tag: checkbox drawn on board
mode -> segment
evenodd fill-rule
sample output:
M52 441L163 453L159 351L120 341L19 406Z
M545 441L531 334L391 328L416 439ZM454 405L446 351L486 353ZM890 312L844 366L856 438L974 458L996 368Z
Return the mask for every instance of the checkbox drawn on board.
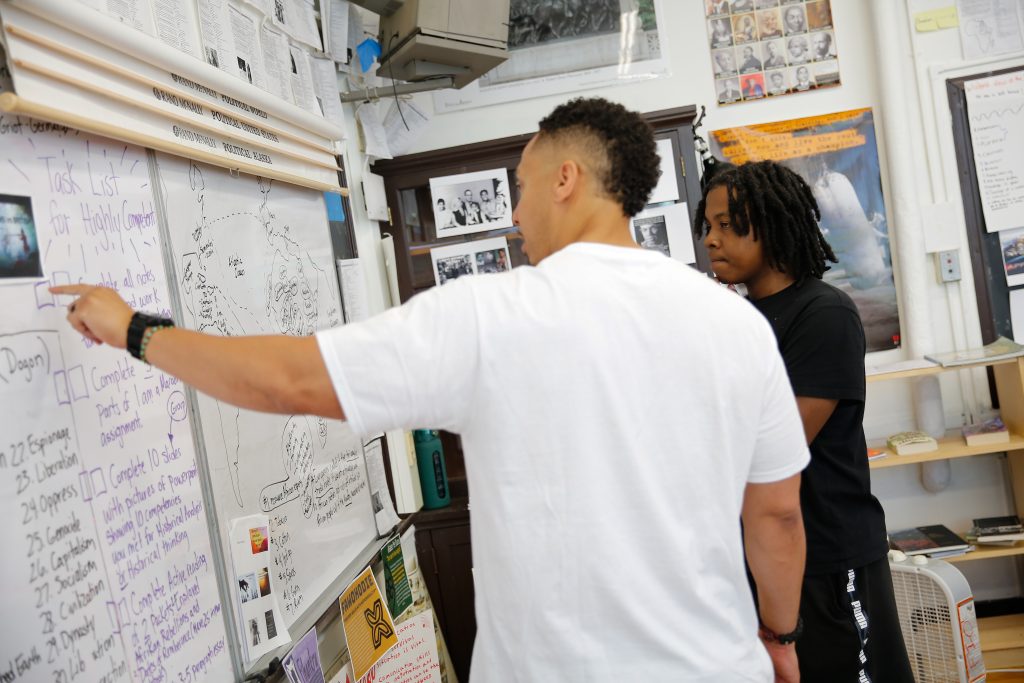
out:
M127 600L123 598L117 603L110 601L106 601L107 610L111 625L111 630L113 634L120 634L124 626L131 625L130 616L128 610Z
M34 288L37 310L47 307L55 307L54 295L48 291L51 284L49 280L35 284Z
M70 381L72 398L76 401L89 397L88 388L84 374L84 370L82 364L69 369L68 374Z
M53 373L57 401L58 405L70 405L71 401L69 391L66 372L62 370Z

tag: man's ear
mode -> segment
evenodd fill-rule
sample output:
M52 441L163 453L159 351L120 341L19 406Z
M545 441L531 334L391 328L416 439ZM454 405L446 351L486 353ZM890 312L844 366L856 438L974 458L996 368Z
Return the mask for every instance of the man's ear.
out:
M566 201L572 196L582 182L582 170L577 162L572 160L564 160L559 167L556 180L555 191L555 197L556 201Z

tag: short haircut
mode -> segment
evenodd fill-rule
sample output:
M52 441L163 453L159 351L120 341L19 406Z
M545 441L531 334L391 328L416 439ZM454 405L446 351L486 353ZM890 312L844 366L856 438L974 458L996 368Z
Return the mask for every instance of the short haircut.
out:
M622 206L625 216L633 216L643 209L660 176L660 162L651 128L640 115L620 105L601 98L577 98L559 106L540 122L538 140L569 143L581 150L604 192Z
M819 229L820 211L809 185L797 173L774 161L758 161L735 166L724 164L706 182L697 211L698 222L694 232L698 238L703 238L711 228L705 217L708 193L718 187L725 187L728 193L730 229L741 237L750 234L763 245L765 259L770 267L799 279L809 276L820 279L829 268L828 261L838 263L837 257Z

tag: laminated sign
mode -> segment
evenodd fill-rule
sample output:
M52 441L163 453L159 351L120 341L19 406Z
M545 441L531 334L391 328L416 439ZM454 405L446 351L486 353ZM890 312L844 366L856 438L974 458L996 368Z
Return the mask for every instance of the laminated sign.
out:
M394 624L387 606L370 568L366 568L342 594L339 599L346 640L356 679L361 679L387 651L398 642Z

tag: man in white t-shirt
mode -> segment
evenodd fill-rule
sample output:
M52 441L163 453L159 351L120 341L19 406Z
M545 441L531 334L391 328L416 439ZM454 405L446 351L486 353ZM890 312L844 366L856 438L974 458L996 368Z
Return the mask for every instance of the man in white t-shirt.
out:
M218 337L169 328L135 314L112 290L87 286L54 287L54 292L81 295L69 309L69 321L84 335L128 350L218 399L259 410L345 418L360 435L397 427L443 428L462 435L472 502L471 523L478 631L472 662L472 681L773 681L794 681L804 541L799 501L799 476L809 457L796 405L770 326L752 306L691 268L633 244L628 219L642 209L660 173L652 131L637 114L598 98L563 104L542 121L516 172L521 197L513 215L533 267L455 280L367 321L321 332L314 337ZM759 589L761 629L743 567L742 517L750 568Z

